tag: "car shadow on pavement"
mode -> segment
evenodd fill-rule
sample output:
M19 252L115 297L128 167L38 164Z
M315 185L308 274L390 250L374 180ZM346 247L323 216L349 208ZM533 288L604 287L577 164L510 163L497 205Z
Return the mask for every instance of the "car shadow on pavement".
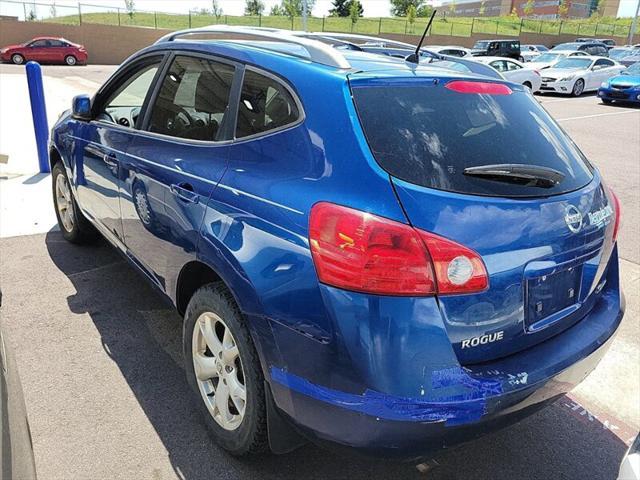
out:
M227 454L210 441L192 400L183 369L181 347L181 318L113 248L101 240L92 246L80 247L64 242L60 232L50 231L45 238L48 254L55 265L73 284L76 293L67 298L68 307L74 314L88 314L101 336L104 352L116 363L137 401L165 447L177 478L192 479L215 478L232 479L300 478L399 479L421 478L436 479L550 479L614 478L627 446L598 421L584 422L560 401L513 426L447 452L438 458L440 465L423 474L411 464L400 464L353 456L343 457L311 445L284 456L265 455L249 459L237 459Z

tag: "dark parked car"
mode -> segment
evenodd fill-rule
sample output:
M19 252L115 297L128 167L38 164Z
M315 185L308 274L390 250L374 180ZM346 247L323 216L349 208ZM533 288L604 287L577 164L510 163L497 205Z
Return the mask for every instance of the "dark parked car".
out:
M524 60L521 54L520 41L518 40L480 40L475 43L471 50L472 55L477 56L493 56L513 58L523 62Z
M78 96L52 129L50 152L54 205L63 237L80 245L101 233L184 315L183 342L187 380L212 437L232 454L241 455L266 450L285 452L299 444L298 435L322 443L357 449L371 455L414 459L516 421L551 402L585 378L604 355L623 317L624 303L619 285L617 238L620 216L619 203L598 172L522 84L335 47L291 34L214 26L172 33L128 59L93 98ZM243 36L242 42L202 38L232 32Z
M596 56L609 57L608 50L606 45L600 42L571 42L567 43L563 43L553 47L551 51L581 51L586 53L587 55Z
M577 38L574 42L587 43L597 42L605 44L609 49L610 49L616 46L616 42L612 39L597 39L585 37L581 38Z
M11 62L15 64L22 64L28 61L36 61L41 63L58 64L65 64L71 66L79 64L86 64L88 57L87 51L84 46L69 41L63 38L47 37L37 37L23 44L6 46L0 49L0 59L4 62Z
M0 440L0 447L2 464L0 470L0 480L31 480L36 478L32 441L23 395L22 386L18 374L12 352L8 349L2 331L2 326L0 321L0 425L2 429L2 436ZM2 291L0 291L0 308L2 304Z

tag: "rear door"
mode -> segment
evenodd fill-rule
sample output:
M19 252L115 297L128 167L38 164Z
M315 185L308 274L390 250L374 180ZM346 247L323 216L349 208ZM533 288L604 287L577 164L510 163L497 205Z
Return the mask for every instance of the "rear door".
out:
M229 107L236 74L236 65L223 59L183 54L171 57L157 85L146 113L143 130L137 133L129 149L130 154L122 166L121 204L125 243L132 256L147 272L156 283L172 297L178 271L189 261L194 259L201 225L209 196L227 167L230 129L235 117L235 110Z
M48 53L49 61L57 63L63 62L66 55L67 48L67 44L59 40L55 39L50 39L49 44Z
M548 338L578 321L592 306L612 250L613 208L597 174L576 147L540 105L519 86L510 92L483 83L484 93L474 93L474 83L424 78L382 86L374 83L365 75L354 75L351 80L354 101L369 145L376 160L389 173L410 222L418 228L448 238L476 251L482 258L489 276L489 287L485 292L439 297L439 305L453 345L463 363L484 361L515 352ZM468 168L497 164L513 164L552 169L561 175L560 180L541 183L525 177L475 176ZM494 342L469 348L468 340L492 335Z

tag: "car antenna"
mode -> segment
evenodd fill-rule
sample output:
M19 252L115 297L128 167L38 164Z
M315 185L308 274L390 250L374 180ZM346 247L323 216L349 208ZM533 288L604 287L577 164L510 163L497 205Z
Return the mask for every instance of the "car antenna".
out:
M406 57L405 60L412 63L419 64L420 50L424 41L426 35L432 24L434 18L438 10L434 9L420 40L414 53Z

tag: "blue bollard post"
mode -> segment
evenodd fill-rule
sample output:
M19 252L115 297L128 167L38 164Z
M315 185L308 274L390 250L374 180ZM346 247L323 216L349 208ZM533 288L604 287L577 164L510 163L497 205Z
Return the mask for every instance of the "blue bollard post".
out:
M26 69L29 92L34 129L36 141L40 173L50 173L50 168L48 154L48 148L49 132L44 93L41 68L37 62L31 61L26 64Z

